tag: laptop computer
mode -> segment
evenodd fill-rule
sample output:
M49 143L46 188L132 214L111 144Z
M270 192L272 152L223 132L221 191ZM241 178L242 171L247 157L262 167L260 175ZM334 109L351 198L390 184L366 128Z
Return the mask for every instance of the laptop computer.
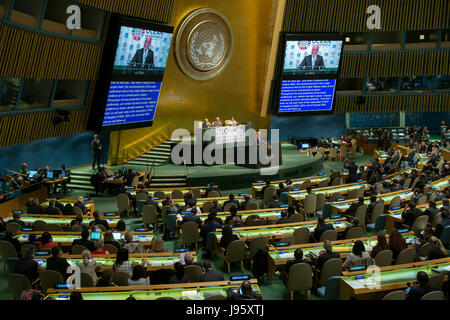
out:
M113 232L113 236L116 241L121 240L121 233L119 232Z
M48 171L47 174L47 178L49 179L53 179L54 173L50 171Z

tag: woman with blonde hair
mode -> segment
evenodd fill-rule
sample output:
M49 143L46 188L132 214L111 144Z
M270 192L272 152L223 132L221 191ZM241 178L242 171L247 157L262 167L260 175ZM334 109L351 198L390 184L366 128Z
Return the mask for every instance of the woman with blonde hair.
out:
M152 249L149 250L149 253L154 253L167 252L167 251L164 246L164 242L162 238L160 237L154 237L152 241Z
M102 263L96 262L93 258L92 260L92 255L90 251L88 250L83 250L82 254L83 261L78 263L77 264L77 265L82 273L86 273L90 275L94 281L94 285L97 282L98 278L96 272L96 270L102 267L103 265Z
M431 260L443 258L447 256L447 252L441 241L441 240L434 236L431 236L429 242L432 246L430 249L428 253L428 259Z
M102 239L96 239L95 242L96 250L91 252L94 255L100 255L109 254L109 252L108 251L103 249L104 244L104 240Z

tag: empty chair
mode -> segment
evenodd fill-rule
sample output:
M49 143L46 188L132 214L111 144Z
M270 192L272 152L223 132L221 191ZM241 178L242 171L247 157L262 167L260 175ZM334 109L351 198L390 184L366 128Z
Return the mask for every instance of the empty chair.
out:
M323 266L320 272L320 276L317 279L317 283L322 286L326 286L326 284L329 278L335 276L340 276L342 271L342 259L338 258L334 258L326 261Z
M364 197L365 190L365 186L362 186L358 189L357 198Z
M118 194L117 197L117 205L120 215L120 212L124 210L125 212L126 210L127 214L128 216L131 209L130 201L127 195L125 194ZM78 207L74 207L74 213L76 208Z
M335 178L332 182L332 186L342 185L343 183L342 178L340 177Z
M378 203L374 208L370 216L370 223L375 224L378 217L378 216L384 213L384 203Z
M220 193L217 191L213 190L213 191L208 192L208 194L207 198L215 198L220 197Z
M411 183L411 178L407 178L403 184L404 189L406 187L410 187Z
M380 214L382 215L379 215L375 223L373 224L367 224L366 226L367 230L381 231L382 230L385 228L386 215L384 214Z
M297 183L295 184L294 184L288 187L288 190L291 191L295 191L302 190L303 186L303 184ZM304 189L306 189L305 187Z
M334 202L338 200L336 199L340 199L343 198L342 194L340 192L336 192L332 194L330 195L332 196L330 196L328 201L330 202Z
M209 211L214 205L212 201L207 201L203 204L202 208L202 212L204 213L208 213Z
M197 188L189 190L192 191L195 198L200 198L201 196L201 190Z
M293 300L293 295L294 291L298 291L307 292L308 301L310 298L310 290L313 284L312 279L312 270L310 264L306 263L297 263L290 267L287 284L288 289L290 293L291 300Z
M72 253L73 254L81 254L84 250L88 250L87 247L86 247L82 245L76 244L71 247Z
M377 185L376 189L376 193L378 194L382 192L383 188L383 183L382 185L381 183Z
M429 217L427 215L423 215L418 217L417 217L413 223L412 227L411 228L414 232L416 236L420 236L421 231L424 230L427 225Z
M361 227L365 228L366 217L366 213L367 209L366 205L362 205L358 207L355 213L355 218L358 218L359 220L359 226L363 226Z
M128 272L118 271L117 272L113 272L112 279L111 281L117 285L120 286L128 286L128 281L130 277L130 275Z
M323 193L317 193L316 196L316 212L318 211L322 211L323 208L325 203L325 194Z
M406 296L406 292L403 290L396 290L398 291L394 291L386 295L381 299L383 300L405 300Z
M434 286L440 289L442 289L443 284L445 276L443 275L445 274L434 274L430 276L429 275L429 279L428 283L430 286Z
M21 226L17 223L13 222L10 222L6 224L6 228L7 232L11 232L14 237L21 229Z
M48 224L47 227L47 231L52 232L62 232L63 230L61 226L57 224Z
M136 202L141 201L146 201L148 199L148 195L147 193L139 192L141 193L137 193L135 198L136 200Z
M416 204L417 206L422 205L427 203L427 196L423 195L425 196L423 196L417 200Z
M324 179L326 180L322 180L321 183L320 181L317 187L320 188L327 187L329 182L329 181L328 179Z
M375 264L379 267L390 266L392 263L393 253L391 250L387 249L388 250L383 250L378 253L375 257Z
M156 300L177 300L175 298L171 297L162 297L155 299Z
M134 188L138 187L139 180L140 176L136 175L138 176L134 176L131 182L131 187L136 187Z
M320 237L320 242L322 242L326 240L335 241L337 240L337 234L336 230L326 230L325 233L324 231Z
M8 258L18 258L18 254L14 245L11 243L7 241L1 240L0 243L0 255L2 256L3 270L5 272L7 261Z
M180 190L173 190L172 193L172 198L175 199L183 199L184 197L184 195L182 191Z
M154 226L154 230L156 231L157 227L158 217L157 212L155 207L150 205L144 205L143 208L142 213L143 219L143 223L145 227L148 227L150 224Z
M331 276L333 277L329 277L326 283L326 286L317 288L317 294L321 297L327 300L338 300L340 296L340 276Z
M316 206L317 198L316 194L308 194L305 199L304 204L304 214L307 216L311 215L315 216L316 210Z
M434 201L437 196L438 195L434 192L429 196L428 201L429 202Z
M292 238L293 239L293 243L291 244L304 244L309 242L310 233L308 228L304 227L303 228L299 228L294 230Z
M33 223L34 230L37 231L47 231L47 223L45 221L41 220L35 220Z
M20 300L21 295L23 291L30 289L32 289L31 283L27 277L21 274L9 274L7 277L8 285L12 296L14 300Z
M410 187L410 188L414 190L416 184L420 181L420 177L416 177L418 178L415 178Z
M287 192L282 192L280 195L280 199L279 197L280 202L282 202L284 204L288 204L288 199L289 193Z
M439 213L437 213L433 219L433 221L432 221L431 225L434 229L442 220L442 216L440 211Z
M358 197L358 195L359 189L352 189L348 192L347 199L357 199Z
M364 231L362 227L354 227L349 230L348 231L345 238L348 239L360 238L364 235L363 234Z
M433 291L424 295L421 299L422 300L444 300L444 295L443 291Z
M428 242L428 243L425 244L420 247L418 254L419 257L428 257L428 253L432 246L432 244Z
M229 274L230 272L230 263L237 262L241 262L241 270L243 273L243 261L245 258L245 245L244 241L240 240L234 240L228 244L226 251L226 253L223 257L224 261L227 265L228 271Z
M198 265L188 265L184 266L184 272L187 276L189 280L189 282L193 283L194 282L198 282L200 281L200 277L202 273L202 268Z
M83 216L83 211L78 206L74 206L73 209L74 216L75 215ZM128 199L128 198L129 197L124 194L121 195L124 196Z
M198 225L194 222L186 222L182 224L182 234L181 234L183 246L184 247L185 247L187 243L189 245L195 243L196 249L197 252L198 250L198 242L199 238Z
M305 221L305 216L301 214L291 214L288 219L288 222L301 222Z
M273 197L276 193L276 188L272 186L269 186L271 187L267 187L264 191L263 200L264 205L267 205L273 201Z
M249 247L249 252L248 259L252 260L258 250L264 250L267 248L268 244L268 238L264 237L259 237L252 240L251 241Z
M236 204L232 203L227 203L224 207L224 212L229 212L231 207L233 207L233 206L237 208Z
M155 198L164 199L165 197L165 193L162 191L156 191L155 193L154 191L153 197Z
M117 247L111 244L104 244L103 249L104 250L105 250L111 254L116 254L118 250Z
M393 209L391 208L400 207L401 201L401 197L399 196L395 196L391 201L389 207L390 211L391 210Z
M407 248L401 251L397 258L395 262L396 265L401 264L405 264L413 262L415 258L415 254L416 254L415 248L411 247L412 248Z
M42 291L45 295L46 293L48 288L54 288L55 284L64 283L64 280L60 272L52 270L44 270L46 271L41 271L39 274L40 282L41 280Z
M90 274L83 272L81 272L80 275L80 285L82 288L89 287L94 287L95 285L95 284L94 280Z
M259 205L258 202L254 201L252 201L246 204L248 205L245 206L245 210L255 210L259 209Z
M332 159L336 160L337 158L337 149L333 148L332 148L329 153L328 158L329 161L333 160Z
M176 221L177 215L175 214L168 214L166 218L166 230L173 233L177 233L175 232L177 231L176 224L177 219Z

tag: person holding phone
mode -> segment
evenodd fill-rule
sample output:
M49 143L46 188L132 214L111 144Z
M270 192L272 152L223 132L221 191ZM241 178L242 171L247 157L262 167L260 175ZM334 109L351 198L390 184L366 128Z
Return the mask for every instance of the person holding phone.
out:
M406 291L407 291L406 300L414 301L418 301L426 294L432 291L439 291L439 288L432 286L428 284L429 279L428 274L423 271L419 271L417 274L417 279L419 286L415 287L410 287L409 285Z

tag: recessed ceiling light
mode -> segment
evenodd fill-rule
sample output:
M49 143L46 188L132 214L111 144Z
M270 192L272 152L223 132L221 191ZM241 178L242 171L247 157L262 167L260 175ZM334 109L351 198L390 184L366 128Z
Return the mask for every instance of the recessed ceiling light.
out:
M420 36L420 40L424 40L425 39L425 35L421 34Z
M346 42L350 42L350 37L346 37L345 40Z

